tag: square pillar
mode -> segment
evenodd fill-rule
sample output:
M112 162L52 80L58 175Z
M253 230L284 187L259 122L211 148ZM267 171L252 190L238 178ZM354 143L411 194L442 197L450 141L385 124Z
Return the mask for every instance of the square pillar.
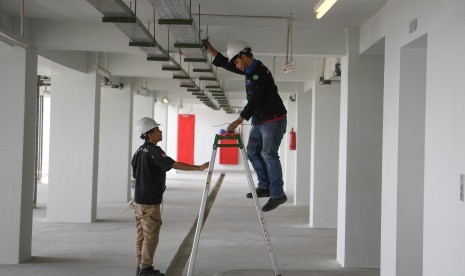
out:
M98 178L99 132L100 108L100 77L92 68L88 73L77 71L51 61L52 76L51 91L50 137L49 193L48 197L47 216L48 221L61 222L94 222L96 218L97 186ZM88 64L95 64L93 60Z
M310 162L311 150L310 143L311 139L312 105L312 90L310 89L303 92L304 93L297 94L297 126L295 130L297 134L296 153L296 183L294 195L294 205L309 205L310 183Z
M322 85L316 83L312 92L313 97L312 118L311 160L310 203L310 210L309 215L310 226L316 228L337 228L338 173L339 143L339 135L340 83L333 82L329 85ZM320 72L322 68L317 68L316 72Z
M101 105L100 122L99 160L98 201L120 201L127 202L130 198L130 166L132 155L132 137L133 133L132 120L132 100L133 96L131 82L128 78L119 80L124 84L123 89L106 86L102 87L101 91L102 95Z
M383 108L384 64L384 56L364 56L359 54L359 35L357 29L347 29L346 33L347 43L347 55L342 59L340 127L339 162L338 226L337 233L337 259L344 267L378 268L380 261L381 203L382 155Z
M9 264L16 264L31 258L33 193L34 177L36 109L37 89L37 62L38 56L36 50L32 48L24 49L16 46L12 47L0 41L0 82L2 86L0 94L0 127L2 131L0 138L0 175L2 175L0 199L0 220L3 224L0 228L0 263Z

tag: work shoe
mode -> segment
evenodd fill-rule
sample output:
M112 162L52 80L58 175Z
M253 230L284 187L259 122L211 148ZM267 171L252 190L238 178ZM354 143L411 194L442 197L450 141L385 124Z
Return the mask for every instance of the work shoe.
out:
M270 192L269 189L257 188L256 187L256 191L258 198L264 197L268 197L270 196ZM247 193L246 197L249 198L253 198L252 193Z
M262 211L265 212L270 211L276 208L287 201L287 197L284 193L284 195L278 198L270 198L266 204L262 207Z
M139 276L140 271L140 267L138 266L136 270L136 276Z
M143 269L140 269L139 276L164 276L166 275L162 273L158 270L154 270L153 266L148 267Z

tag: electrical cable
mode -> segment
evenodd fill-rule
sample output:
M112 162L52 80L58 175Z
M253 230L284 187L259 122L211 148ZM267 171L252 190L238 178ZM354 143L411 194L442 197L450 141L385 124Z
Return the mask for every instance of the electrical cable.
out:
M216 125L212 125L212 127L219 127L224 125L228 125L231 123L222 123L224 124ZM242 123L241 125L253 125L251 124L246 124Z

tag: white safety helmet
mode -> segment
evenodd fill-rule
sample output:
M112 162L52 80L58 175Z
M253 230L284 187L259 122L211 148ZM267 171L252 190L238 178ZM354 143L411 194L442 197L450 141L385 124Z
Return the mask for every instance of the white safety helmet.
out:
M144 134L154 128L160 126L160 124L156 123L157 122L152 119L147 117L143 117L145 118L140 119L138 123L137 124L136 130L140 135Z
M247 42L240 40L235 40L228 43L227 48L227 53L229 60L230 63L234 61L237 56L242 53L249 53L251 52L251 48L247 43Z

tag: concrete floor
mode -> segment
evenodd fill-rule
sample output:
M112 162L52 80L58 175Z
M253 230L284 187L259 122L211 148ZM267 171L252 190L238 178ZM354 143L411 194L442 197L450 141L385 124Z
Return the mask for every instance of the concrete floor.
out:
M132 210L126 211L128 204L123 202L98 202L98 221L94 223L51 223L46 221L46 207L47 185L39 184L38 205L34 212L32 259L25 263L17 265L0 265L0 276L11 276L116 275L135 275L134 239L135 228ZM204 228L201 236L193 275L240 276L271 276L275 275L265 246L253 201L244 197L249 188L244 174L227 173ZM264 214L280 272L284 276L379 276L379 269L343 269L336 261L336 229L313 229L308 226L308 207L292 206L292 195L288 194L289 201L275 210ZM190 174L168 175L162 218L163 224L154 264L156 268L165 271L197 216L206 177L205 174ZM219 176L215 173L212 180L212 188ZM261 199L261 205L265 203L267 199Z

